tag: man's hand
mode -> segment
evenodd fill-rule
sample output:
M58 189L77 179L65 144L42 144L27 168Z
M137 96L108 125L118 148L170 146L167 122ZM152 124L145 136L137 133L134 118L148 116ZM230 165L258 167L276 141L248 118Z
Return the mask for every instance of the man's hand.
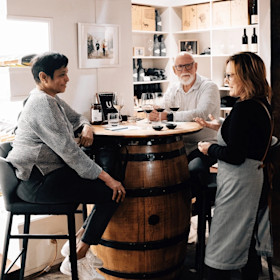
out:
M159 112L158 112L155 110L153 110L149 115L150 122L151 121L159 121ZM167 112L165 111L161 113L161 120L167 120Z

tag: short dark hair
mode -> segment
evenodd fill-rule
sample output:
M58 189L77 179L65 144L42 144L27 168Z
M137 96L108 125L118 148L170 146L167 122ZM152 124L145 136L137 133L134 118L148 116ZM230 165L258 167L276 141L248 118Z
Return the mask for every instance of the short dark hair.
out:
M68 64L68 58L64 55L59 53L53 52L48 52L41 54L34 57L31 63L32 65L31 72L32 70L33 77L36 83L40 83L39 73L42 72L49 76L53 79L53 77L55 70L59 69L62 67L66 67Z

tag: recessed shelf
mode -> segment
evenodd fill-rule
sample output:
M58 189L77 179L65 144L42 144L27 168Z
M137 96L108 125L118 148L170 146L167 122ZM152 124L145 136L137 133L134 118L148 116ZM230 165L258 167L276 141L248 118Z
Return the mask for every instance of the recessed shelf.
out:
M135 85L148 84L166 83L170 82L168 81L170 80L157 80L153 81L144 81L136 82L132 83Z

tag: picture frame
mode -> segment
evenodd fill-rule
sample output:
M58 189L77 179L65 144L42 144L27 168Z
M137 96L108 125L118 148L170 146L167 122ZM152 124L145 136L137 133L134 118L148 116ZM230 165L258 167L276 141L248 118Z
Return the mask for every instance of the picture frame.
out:
M180 40L179 43L179 52L185 51L189 52L194 55L200 54L199 53L199 45L197 40Z
M145 55L145 51L144 47L134 47L133 50L133 56L144 56Z
M82 23L78 23L78 41L79 63L79 68L89 68L112 67L117 67L120 65L119 40L119 25L105 24Z

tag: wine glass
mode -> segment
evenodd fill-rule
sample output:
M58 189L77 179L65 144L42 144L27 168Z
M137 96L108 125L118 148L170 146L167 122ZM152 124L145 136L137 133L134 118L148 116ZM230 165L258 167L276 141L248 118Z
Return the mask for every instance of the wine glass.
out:
M150 93L145 92L147 93L142 93L141 98L141 106L143 110L146 114L147 116L147 123L151 123L149 119L149 114L153 111L154 107L154 102L155 98L154 93Z
M155 109L158 113L159 111L159 122L161 122L161 113L164 111L165 107L165 102L163 94L161 92L157 92L156 94L155 92Z
M120 114L122 107L123 109L124 103L124 99L121 97L123 96L121 96L116 93L114 93L113 100L113 104L114 108L118 111L120 119L121 119L121 112Z
M150 54L148 55L152 56L152 52L154 47L154 43L152 39L149 39L147 42L147 47L149 51Z
M179 110L181 103L181 97L179 92L175 92L177 93L173 96L171 98L169 102L169 107L171 111L175 112Z

